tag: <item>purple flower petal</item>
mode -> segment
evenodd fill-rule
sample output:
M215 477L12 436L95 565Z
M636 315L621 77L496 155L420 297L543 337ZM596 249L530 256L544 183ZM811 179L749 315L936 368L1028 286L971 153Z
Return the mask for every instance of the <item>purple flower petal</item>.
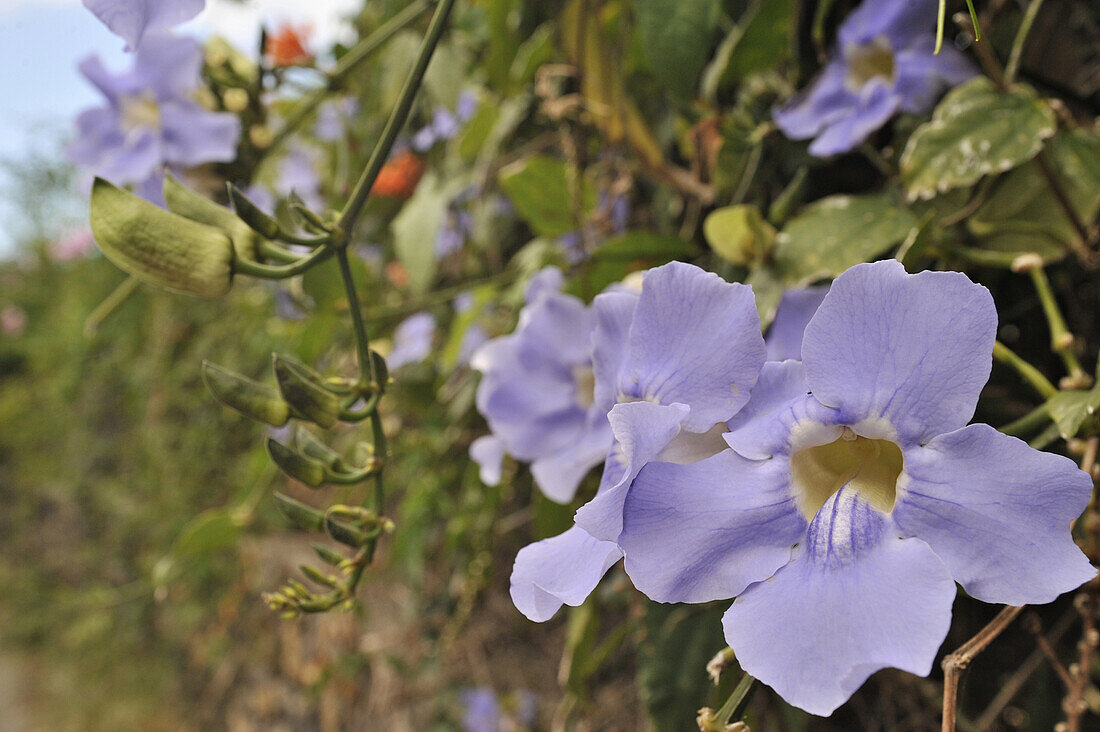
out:
M614 405L620 397L620 384L626 377L625 370L629 360L629 334L639 296L634 293L619 291L600 294L593 301L596 323L593 341L594 398L597 403L609 406Z
M790 561L792 548L806 532L806 521L799 512L790 491L788 471L781 461L750 461L729 450L691 465L652 462L641 471L626 498L623 529L618 541L625 554L627 571L638 589L658 602L703 602L737 596L751 583L765 580Z
M874 671L890 666L926 676L949 627L955 584L942 561L922 540L897 538L886 518L859 499L852 491L845 488L830 498L811 523L806 541L798 547L794 559L770 579L751 586L740 595L722 619L726 638L743 669L774 689L786 701L813 714L828 715L847 700Z
M930 34L916 39L908 47L897 52L895 56L896 72L896 89L901 98L900 110L918 115L931 108L944 88L958 85L974 77L980 72L964 55L952 47L945 45L937 55L933 53L935 37Z
M469 447L469 454L471 458L479 467L479 477L482 483L488 486L495 486L499 484L501 478L503 461L506 452L504 442L491 435L485 435L474 440Z
M838 42L841 47L869 42L885 36L895 48L902 47L908 38L926 32L936 25L937 0L865 0L862 4L845 19L838 32Z
M684 263L672 262L646 272L630 333L630 361L619 390L622 394L662 404L684 403L692 409L683 426L692 432L705 432L717 423L726 421L747 401L765 358L765 350L752 290L749 286L727 283L716 275Z
M900 263L890 260L854 266L838 278L806 329L802 350L808 384L817 400L842 412L848 424L879 418L889 421L905 446L964 426L973 414L978 396L990 373L997 317L993 301L987 289L970 281L964 274L949 272L925 272L909 276Z
M610 541L617 541L623 525L623 506L631 483L646 463L657 458L677 435L690 411L686 405L678 404L666 406L649 402L633 402L616 405L608 415L617 446L619 474L615 483L603 490L591 501L577 511L575 522L595 537Z
M898 528L927 542L946 564L955 578L974 597L987 602L1015 605L1047 603L1093 578L1097 574L1068 531L1069 523L1083 512L1089 501L1092 486L1089 477L1067 458L1035 450L1020 440L1002 434L987 425L977 424L935 438L926 445L912 447L904 452L905 474L893 515Z
M387 365L390 370L395 370L407 364L423 361L431 353L432 342L436 326L435 318L429 313L422 312L410 316L400 323L394 331L393 340L394 344L391 352L386 358Z
M745 457L752 459L767 459L785 448L790 428L812 410L815 414L823 410L808 394L803 364L799 361L789 360L780 362L768 362L764 364L758 381L752 392L749 402L727 423L728 431L724 436L726 443Z
M891 87L882 82L874 81L864 86L856 102L843 117L838 118L826 125L810 145L809 152L813 155L821 157L847 152L861 143L873 132L878 129L895 114L900 104L900 97Z
M195 17L205 7L205 0L83 0L83 4L105 24L110 30L124 39L127 43L130 50L138 49L141 45L146 33L171 27Z
M176 100L189 100L192 94L202 83L203 49L194 38L175 36L164 32L150 37L147 42L136 54L132 73L134 82L139 88L152 90L159 101Z
M553 267L545 267L531 276L527 283L524 293L524 302L531 305L543 292L559 292L564 284L564 276L560 269Z
M820 305L829 289L829 286L792 289L787 291L783 295L766 339L767 361L801 360L801 347L805 328Z
M550 619L563 604L578 606L584 602L606 572L623 555L615 543L597 540L578 527L573 527L562 534L530 545L521 550L517 556L511 576L510 594L516 607L532 621L543 622Z
M162 129L165 161L171 164L186 167L191 167L208 162L229 162L235 159L240 133L240 122L235 115L224 113L214 113L190 104L170 103L162 106Z
M848 68L841 60L837 59L829 63L807 88L797 94L786 103L773 109L773 118L781 131L791 139L806 139L817 135L822 129L849 114L856 102L857 97L845 84Z

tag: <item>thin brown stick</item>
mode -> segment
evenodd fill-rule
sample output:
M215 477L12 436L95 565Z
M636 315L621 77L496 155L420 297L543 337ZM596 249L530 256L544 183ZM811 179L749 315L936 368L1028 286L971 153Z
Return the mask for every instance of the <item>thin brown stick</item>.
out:
M1046 655L1037 647L1001 687L997 694L974 723L977 730L988 730L1008 705L1022 689L1029 679L1042 666ZM1066 612L1044 637L1051 644L1057 643L1069 629L1075 620L1075 612ZM1034 619L1035 625L1034 633L1039 633L1041 629L1038 624L1038 616L1031 613L1028 619L1029 623Z
M1038 616L1034 613L1030 613L1026 619L1027 630L1035 634L1038 650L1050 663L1068 691L1073 688L1074 681L1070 674L1058 657L1051 642L1040 632L1041 628Z
M954 652L945 657L941 663L944 673L944 688L942 722L942 732L955 732L957 719L957 695L961 673L971 661L1001 634L1023 609L1023 606L1004 606L994 619Z

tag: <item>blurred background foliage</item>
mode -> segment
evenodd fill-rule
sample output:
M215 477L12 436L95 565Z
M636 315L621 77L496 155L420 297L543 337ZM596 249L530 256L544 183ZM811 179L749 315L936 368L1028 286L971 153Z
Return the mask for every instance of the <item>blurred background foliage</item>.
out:
M473 325L495 335L511 331L528 276L549 263L568 268L568 289L586 299L632 271L680 258L754 285L766 319L784 288L834 275L852 264L896 252L910 267L960 268L992 289L1001 312L1001 340L1051 375L1063 372L1031 283L1005 267L1019 252L1040 251L1088 369L1100 345L1100 293L1094 260L1027 156L1007 175L970 180L913 201L923 171L898 172L902 149L926 117L902 116L850 154L819 160L775 130L770 109L809 81L852 2L825 0L469 0L461 4L427 78L409 130L429 125L435 108L456 109L462 91L476 95L477 109L456 134L423 153L424 174L408 199L371 202L355 267L382 352L402 318L426 310L439 322L431 358L401 368L382 408L392 453L389 514L397 522L352 611L282 621L259 600L311 556L308 536L289 527L269 497L275 489L316 505L316 494L278 474L263 451L262 429L218 405L203 388L198 369L204 358L262 380L272 351L287 352L332 374L354 371L345 300L331 262L280 291L251 283L215 302L142 288L110 310L99 307L126 278L98 255L57 262L48 233L74 210L75 175L55 158L35 159L13 167L4 196L20 216L7 224L21 239L19 255L0 265L0 308L13 316L0 343L0 715L29 729L463 730L471 689L492 690L506 719L502 729L691 730L698 707L719 705L738 679L734 671L713 687L703 667L723 646L718 619L725 605L663 606L646 601L616 568L589 602L541 626L527 622L508 601L508 574L519 547L567 528L573 509L544 500L523 468L510 463L499 488L483 486L466 448L485 429L472 404L477 377L459 356ZM1048 0L1024 49L1020 76L1073 125L1039 113L1043 136L1062 128L1050 149L1079 217L1092 222L1100 201L1100 143L1094 123L1100 104L1100 21L1092 0ZM1028 630L1040 627L1063 658L1073 650L1075 613L1067 596L1012 628L969 671L962 704L970 729L1050 729L1061 717L1062 688ZM931 680L882 671L830 720L811 718L761 688L745 717L755 730L936 730L940 689L936 669ZM415 56L423 25L413 25L345 81L360 110L337 140L312 141L323 201L343 202ZM1001 426L1037 406L1012 372L997 366L977 418ZM276 185L279 161L246 139L237 163L192 173L192 185L229 178ZM1025 3L982 2L985 54L1007 58ZM945 652L971 637L997 609L960 596ZM437 257L435 238L457 209L469 214L460 250ZM405 3L371 0L353 21L363 36ZM225 49L206 68L212 94L224 92ZM988 704L1018 674L1019 693L987 719ZM287 81L271 109L290 115L297 97ZM949 41L968 48L973 39L949 21ZM453 299L472 292L474 308L456 314ZM357 436L337 430L331 442L350 449ZM746 210L707 220L708 212L736 205Z

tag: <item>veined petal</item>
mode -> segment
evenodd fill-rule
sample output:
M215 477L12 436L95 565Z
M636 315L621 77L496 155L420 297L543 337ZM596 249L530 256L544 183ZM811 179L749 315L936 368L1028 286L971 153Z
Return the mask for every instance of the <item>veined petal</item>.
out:
M782 297L765 342L768 361L801 360L801 347L806 326L812 318L829 290L829 286L791 289L785 292Z
M802 351L808 385L819 402L839 410L850 425L869 419L886 418L896 430L903 447L964 426L972 417L979 394L990 373L997 315L989 290L954 272L924 272L910 276L896 260L857 265L839 276L806 329Z
M916 446L904 451L905 468L893 514L898 528L927 542L970 595L987 602L1015 605L1046 603L1092 579L1097 572L1072 539L1068 524L1085 510L1092 490L1091 479L1068 458L1033 449L1020 440L1000 433L987 425L977 424L935 438L924 447Z
M608 416L617 446L617 464L622 466L616 482L578 510L575 519L577 524L596 537L608 541L616 541L623 527L623 505L632 482L644 465L657 457L677 435L690 411L687 406L680 404L665 406L648 402L634 402L615 405Z
M811 523L806 541L797 549L795 558L768 580L749 586L722 618L726 639L744 670L772 688L789 703L814 714L829 715L849 698L875 670L891 667L926 676L949 627L955 584L940 558L920 539L899 539L886 518L860 500L851 489L844 488L828 500Z
M629 336L631 324L639 298L637 294L623 291L599 294L593 301L596 323L592 340L593 346L594 393L595 403L613 406L619 398L619 387L629 360Z
M639 474L626 498L620 544L626 556L626 569L637 588L653 600L661 602L702 602L733 597L741 593L749 584L769 578L791 559L791 549L805 534L807 524L799 512L789 487L789 470L784 460L750 461L729 450L692 465L650 463Z
M604 461L611 446L612 436L610 426L605 423L588 425L576 435L575 441L565 448L533 460L531 467L532 474L541 491L551 500L564 504L573 499L581 482L587 473Z
M744 457L759 460L779 455L789 455L794 448L826 443L839 436L840 429L837 425L844 424L843 415L836 410L825 406L799 388L804 384L797 362L788 361L768 368L769 380L749 415L743 421L740 412L730 423L732 431L723 436L726 443ZM792 393L796 396L785 400L785 396Z
M584 602L606 572L623 555L615 543L597 540L578 527L573 527L562 534L527 546L518 553L512 572L510 593L515 606L532 621L543 622L550 619L563 604L578 606Z
M630 332L630 361L620 391L626 395L663 404L683 403L692 409L683 426L689 431L705 432L717 423L727 420L747 401L766 356L752 290L749 286L727 283L716 275L685 263L671 262L646 273Z

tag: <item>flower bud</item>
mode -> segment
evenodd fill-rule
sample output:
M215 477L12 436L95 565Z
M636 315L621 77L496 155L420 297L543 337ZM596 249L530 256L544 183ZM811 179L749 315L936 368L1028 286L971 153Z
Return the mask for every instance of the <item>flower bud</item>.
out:
M274 371L283 397L296 413L322 427L328 428L335 424L341 412L341 405L337 396L327 389L323 378L310 368L284 355L274 354Z
M229 196L240 219L251 229L263 236L270 239L275 238L279 235L281 228L275 219L264 212L235 186L227 183Z
M290 477L312 488L320 487L324 483L325 475L325 470L322 464L297 452L270 437L267 442L268 452L272 459L281 470Z
M349 470L348 466L340 455L322 442L308 430L299 427L296 433L296 446L303 454L322 463L326 469L343 472Z
M230 237L233 243L235 253L238 258L257 261L261 237L244 221L227 208L186 187L168 173L163 184L163 195L170 211L193 221L218 228Z
M118 267L145 282L165 289L215 298L228 293L232 283L233 245L230 238L220 230L164 210L98 177L93 186L91 197L91 226L96 242L107 258Z
M324 527L324 514L280 492L275 492L274 497L277 508L293 523L301 528L312 531L322 531Z
M252 419L277 427L285 425L289 418L290 408L277 389L254 381L210 362L204 360L201 371L203 380L208 389L219 402Z

